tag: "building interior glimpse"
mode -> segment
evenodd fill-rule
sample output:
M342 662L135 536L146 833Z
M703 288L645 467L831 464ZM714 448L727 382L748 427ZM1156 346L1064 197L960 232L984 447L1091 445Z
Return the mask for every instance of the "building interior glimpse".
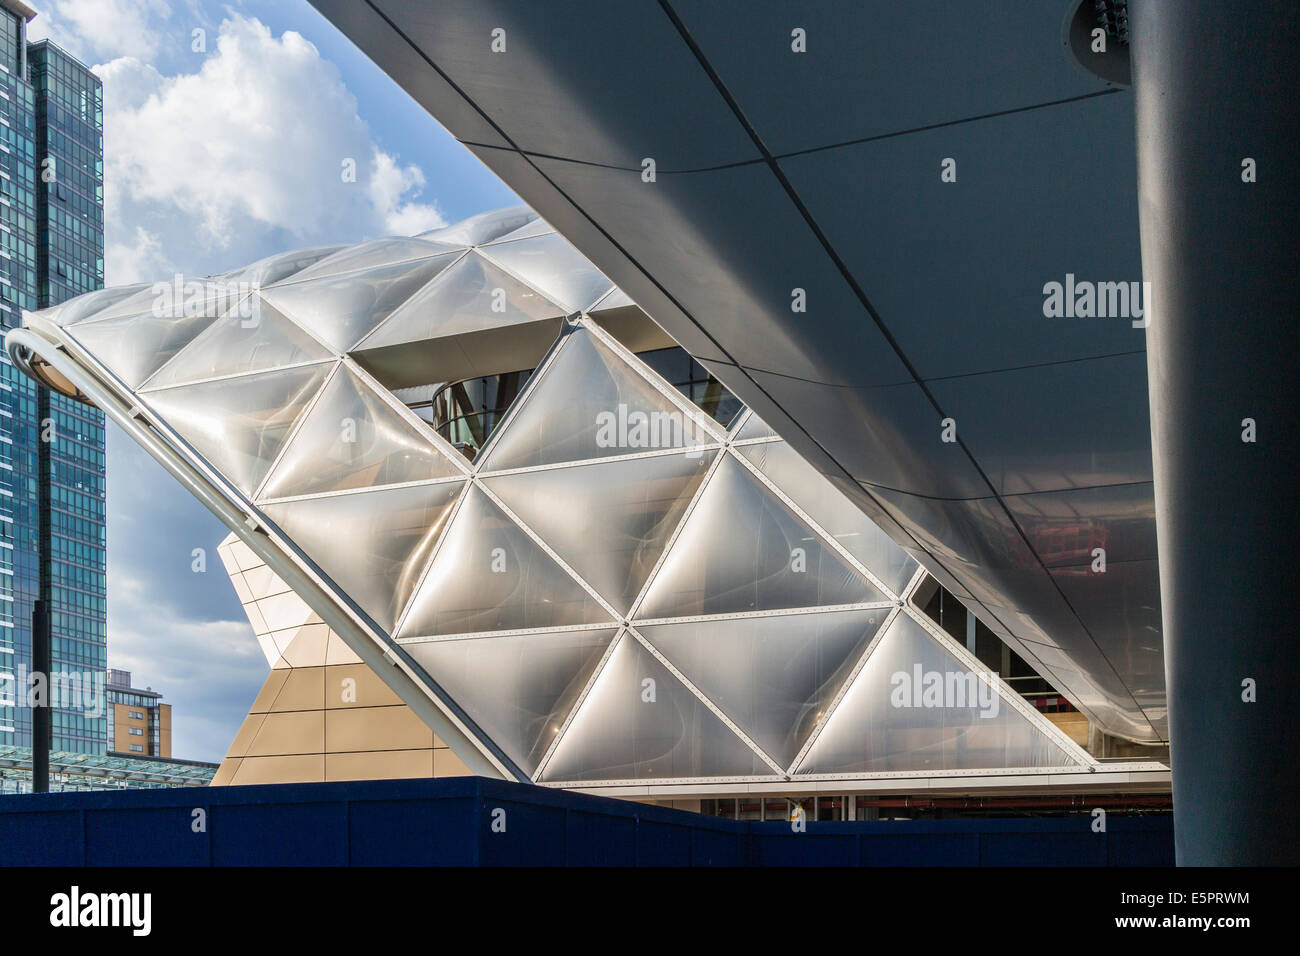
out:
M396 392L416 414L433 425L438 433L472 461L524 388L535 370L526 369L401 390ZM637 356L719 424L728 427L745 406L727 388L682 348L674 346L639 352Z

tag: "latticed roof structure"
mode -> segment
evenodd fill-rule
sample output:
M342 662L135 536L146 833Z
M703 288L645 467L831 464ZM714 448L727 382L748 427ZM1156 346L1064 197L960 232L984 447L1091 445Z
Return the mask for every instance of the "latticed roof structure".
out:
M16 360L49 383L103 405L240 534L222 553L272 667L310 666L363 661L423 716L458 749L510 776L555 785L859 779L881 774L945 774L1087 770L1090 758L909 603L924 575L912 559L751 411L709 415L636 354L658 330L565 240L525 209L478 217L422 236L283 255L202 283L107 289L32 316L12 347ZM469 458L397 396L401 389L533 368L501 422Z

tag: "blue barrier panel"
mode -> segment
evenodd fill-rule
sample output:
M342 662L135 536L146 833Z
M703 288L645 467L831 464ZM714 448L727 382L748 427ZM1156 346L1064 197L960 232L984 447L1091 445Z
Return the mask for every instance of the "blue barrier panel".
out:
M685 824L666 823L649 820L638 820L636 836L636 860L638 866L690 866L692 862L692 828Z
M788 824L734 821L603 797L478 778L443 779L24 795L0 797L0 866L448 865L453 866L1051 866L1164 866L1173 864L1172 820L1169 816L1127 817L1111 815L1105 832L1092 832L1090 817L810 823L798 834Z
M691 866L730 867L746 865L747 861L748 834L743 830L730 832L692 827Z
M856 828L855 824L831 824L807 823L805 832L795 833L788 822L751 823L750 864L758 866L802 866L835 867L857 866L859 857L858 834L840 827Z
M980 862L980 834L975 832L922 832L911 830L885 832L874 829L861 834L859 845L859 865L866 867L907 867L926 866L967 867L978 866ZM964 821L944 821L952 823Z
M1175 857L1171 816L1124 817L1111 815L1107 821L1107 854L1106 865L1114 867L1137 867L1144 866L1175 867Z
M82 864L84 850L80 810L32 809L25 811L0 813L0 866L76 866ZM0 809L4 809L9 798L0 799Z
M537 805L518 800L491 799L480 802L477 824L478 861L482 865L520 865L555 866L564 865L566 856L565 835L566 810L561 806Z
M352 800L349 804L348 835L350 864L357 866L469 866L476 864L477 842L476 835L477 805L474 799L465 797L442 799L379 800Z
M213 844L213 864L219 866L338 866L348 864L347 807L342 802L220 806L212 808L209 822Z
M1109 835L1091 833L1084 824L1080 831L1073 832L1047 831L1042 830L1026 832L985 832L980 835L980 866L1096 866L1105 865Z
M211 820L196 820L191 806L112 809L108 808L85 811L85 864L89 866L145 866L158 865L156 861L165 860L167 865L190 866L207 866L210 862L209 834L204 830L211 827Z

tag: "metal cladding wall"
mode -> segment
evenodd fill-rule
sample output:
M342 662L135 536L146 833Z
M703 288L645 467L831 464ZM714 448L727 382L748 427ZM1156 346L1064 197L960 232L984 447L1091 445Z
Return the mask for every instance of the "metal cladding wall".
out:
M1109 819L1106 833L1092 833L1090 818L955 820L902 822L809 823L806 833L793 833L788 824L739 822L573 792L478 778L441 779L27 795L0 800L0 866L344 866L348 865L555 866L933 866L1172 866L1173 829L1169 816ZM205 830L195 832L195 809L205 811ZM504 810L505 832L492 828Z

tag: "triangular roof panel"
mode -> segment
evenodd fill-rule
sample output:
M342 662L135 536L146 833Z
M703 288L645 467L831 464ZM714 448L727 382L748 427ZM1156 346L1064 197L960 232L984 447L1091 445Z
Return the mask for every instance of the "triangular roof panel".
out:
M392 313L387 320L359 345L362 350L427 340L432 338L563 316L563 310L540 294L475 253L470 252L440 275Z
M713 473L650 585L636 616L640 619L673 616L727 613L887 601L887 597L871 584L744 467L728 456Z
M457 251L354 272L308 279L306 270L290 282L265 288L261 292L263 297L338 353L347 352L394 311L461 255Z
M523 472L483 480L485 484L611 604L620 612L627 613L717 453L710 449L694 455L687 453Z
M798 774L904 772L929 771L939 773L955 771L1079 766L1079 761L998 694L998 676L974 672L906 613L899 613L796 770Z
M706 429L587 329L577 328L564 338L558 351L492 439L482 470L492 471L624 455L657 449L696 446L714 440Z
M274 307L255 294L248 301L248 308L234 309L215 321L146 383L147 389L165 387L217 377L280 368L291 365L327 360L332 357L328 350Z
M410 637L600 623L611 621L611 615L479 488L472 487L458 510L401 625L398 637Z
M383 629L391 632L398 612L412 592L444 526L447 517L464 484L457 481L310 498L263 506L267 515L344 591Z
M320 386L331 366L316 364L171 388L148 393L148 403L158 415L217 469L246 494L251 496L273 463L294 424Z
M580 253L558 234L548 234L506 243L495 244L482 248L482 253L541 292L571 313L587 310L610 290L613 284Z
M264 499L331 492L458 476L463 473L436 446L433 441L386 402L348 368L342 366L327 383L286 450L259 496Z
M535 770L615 634L615 628L410 643L402 645L442 689L528 774Z
M890 611L882 608L639 626L640 633L779 764L788 768L811 733L829 711L832 700Z
M738 736L630 634L623 635L543 769L541 782L573 782L603 780L638 780L643 782L690 777L772 775L770 767Z

